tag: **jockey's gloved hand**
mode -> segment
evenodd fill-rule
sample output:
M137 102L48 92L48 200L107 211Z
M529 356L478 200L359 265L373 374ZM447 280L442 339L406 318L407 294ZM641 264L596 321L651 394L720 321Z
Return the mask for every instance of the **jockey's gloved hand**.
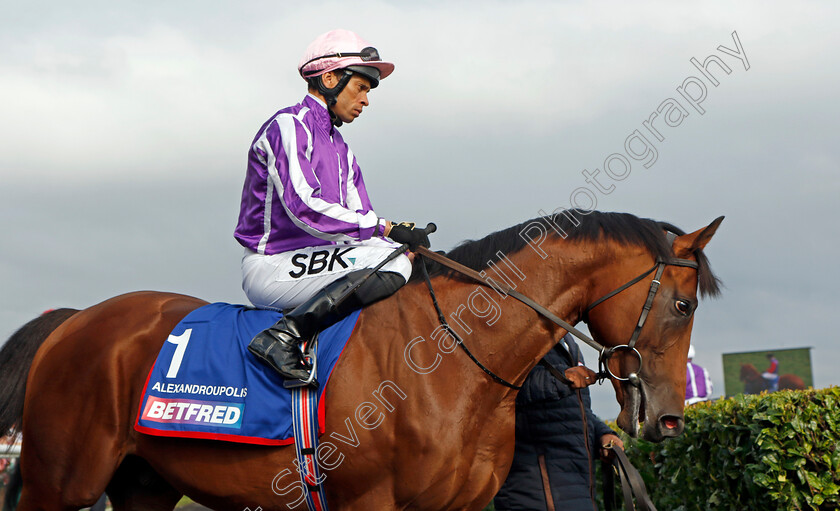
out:
M415 227L415 224L411 222L404 222L397 224L392 224L388 237L394 241L401 243L408 243L410 252L416 251L419 246L430 247L430 242L427 234L424 229Z

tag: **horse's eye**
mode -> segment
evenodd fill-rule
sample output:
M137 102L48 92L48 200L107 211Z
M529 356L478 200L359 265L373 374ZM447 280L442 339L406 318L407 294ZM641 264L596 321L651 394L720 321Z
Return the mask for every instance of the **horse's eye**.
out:
M675 307L680 314L687 316L691 311L691 305L689 301L683 300L677 300L675 303Z

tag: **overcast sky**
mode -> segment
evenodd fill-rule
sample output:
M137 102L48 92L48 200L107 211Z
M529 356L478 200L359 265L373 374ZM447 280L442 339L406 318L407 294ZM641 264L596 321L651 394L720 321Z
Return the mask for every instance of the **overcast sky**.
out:
M547 1L335 2L106 1L52 2L2 2L0 39L0 337L4 338L44 309L63 306L82 308L138 288L177 291L213 301L245 302L239 281L241 248L233 240L248 145L259 127L274 111L299 101L306 89L295 68L306 45L318 34L339 27L357 31L396 64L396 72L371 94L371 105L358 121L341 129L360 161L375 208L382 217L438 223L433 248L443 249L556 209L594 197L597 209L667 220L691 232L723 214L727 217L706 252L727 287L722 298L700 304L695 323L696 361L710 369L718 395L723 393L721 353L811 346L816 386L839 385L836 311L840 309L837 226L840 154L837 91L840 86L840 5L835 2L614 2L591 3ZM638 138L625 149L625 141L638 129L656 149L656 159L633 160L622 180L607 178L603 163L613 153L643 152ZM642 124L671 97L685 112L671 104L672 128L655 119L662 141ZM610 389L595 390L595 410L606 419L618 413ZM731 72L710 64L716 87L689 60L718 56ZM688 79L684 92L697 98L702 91L692 76L705 85L705 98L695 109L677 89ZM601 192L582 174L600 171ZM738 49L733 31L741 43L744 59L717 48ZM613 158L615 177L623 172Z

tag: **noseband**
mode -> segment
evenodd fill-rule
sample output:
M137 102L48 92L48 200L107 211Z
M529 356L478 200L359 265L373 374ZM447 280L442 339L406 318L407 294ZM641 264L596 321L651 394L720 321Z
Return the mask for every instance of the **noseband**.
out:
M599 379L610 377L620 381L626 381L636 387L640 387L641 383L639 376L642 366L642 356L635 346L651 309L655 297L660 285L660 280L666 266L677 266L698 269L698 262L681 258L657 259L653 267L631 280L596 300L585 309L584 316L585 323L590 310L639 282L654 271L656 272L650 286L649 292L638 321L629 341L623 345L608 347L599 343L557 316L541 305L510 287L487 281L477 272L425 247L420 247L416 253L430 259L467 276L479 283L493 288L498 292L513 297L527 305L539 314L567 331L599 352ZM447 323L444 316L437 303L424 262L421 266L441 323L454 337L460 346L476 364L496 382L517 390L521 388L504 380L480 363L464 344L462 340ZM608 366L609 359L618 351L629 351L638 357L638 369L623 377L614 374ZM677 234L666 232L668 243L671 247Z

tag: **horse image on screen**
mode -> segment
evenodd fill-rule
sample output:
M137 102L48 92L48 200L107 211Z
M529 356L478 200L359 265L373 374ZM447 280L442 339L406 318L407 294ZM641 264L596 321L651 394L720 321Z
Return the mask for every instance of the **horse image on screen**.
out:
M727 397L739 394L755 394L765 391L770 392L789 389L803 389L813 386L810 348L801 348L755 351L724 354L723 359L725 392Z

